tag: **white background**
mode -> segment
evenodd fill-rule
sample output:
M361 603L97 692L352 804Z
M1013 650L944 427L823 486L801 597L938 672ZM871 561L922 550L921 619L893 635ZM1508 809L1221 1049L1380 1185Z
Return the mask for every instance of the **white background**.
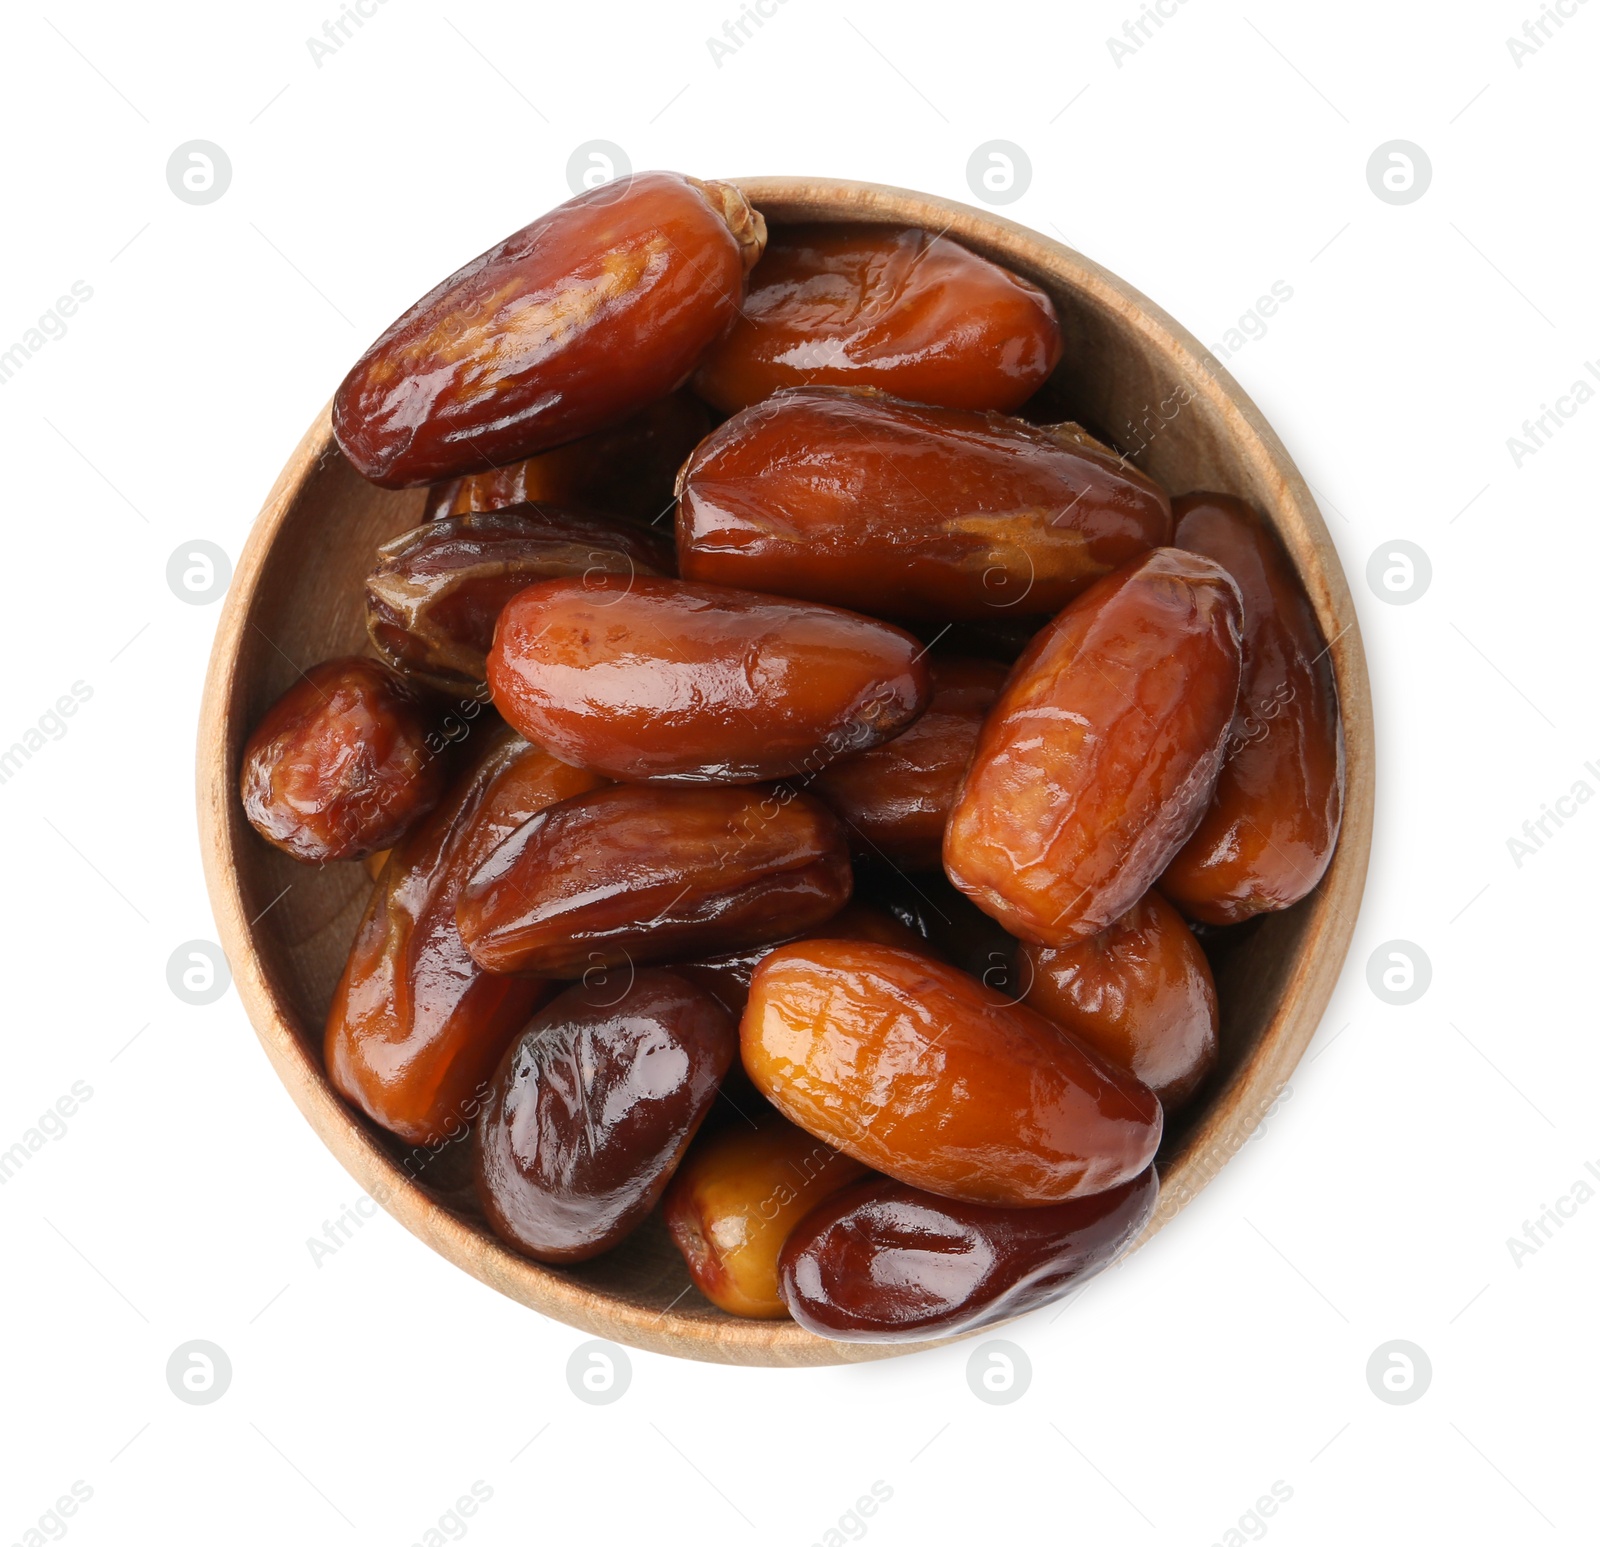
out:
M0 389L7 663L0 746L20 737L77 680L93 697L0 791L7 977L0 1149L81 1079L94 1094L0 1191L0 1543L17 1541L76 1479L94 1491L66 1526L75 1542L417 1543L475 1480L493 1489L467 1539L814 1544L879 1480L893 1495L865 1524L869 1541L1221 1542L1276 1481L1293 1496L1243 1531L1283 1543L1591 1541L1599 1198L1517 1264L1506 1244L1599 1160L1593 891L1600 805L1585 805L1518 867L1506 841L1600 761L1593 667L1597 405L1516 467L1506 442L1600 357L1593 208L1600 4L1586 4L1518 69L1507 46L1535 2L1318 6L1190 0L1119 69L1107 47L1136 0L985 8L792 0L719 67L707 45L735 3L547 6L390 0L319 69L307 46L333 4L47 5L0 22L4 238L0 245L0 348L81 280L93 298ZM1072 1303L1007 1328L1034 1370L1020 1401L986 1406L967 1386L969 1345L869 1366L796 1372L714 1368L633 1353L631 1388L610 1407L577 1402L563 1374L580 1335L494 1296L380 1215L317 1267L306 1246L356 1193L277 1086L234 994L194 1009L166 986L174 947L212 936L193 819L193 726L217 607L186 605L165 582L169 554L202 536L236 556L275 472L357 352L439 276L564 197L571 150L594 137L623 145L636 168L870 178L968 200L967 157L991 138L1023 146L1034 177L1009 214L1107 263L1212 344L1278 280L1294 297L1230 363L1314 484L1353 586L1375 681L1381 795L1370 883L1349 965L1291 1095L1209 1191L1151 1245ZM168 1354L197 1337L228 1351L233 1384L214 1406L182 1405L165 1384ZM193 208L168 191L168 155L196 137L223 145L234 171L224 198ZM1426 196L1396 208L1368 189L1368 155L1395 137L1422 145L1434 167ZM1396 937L1422 946L1434 975L1421 1000L1394 1008L1367 987L1368 955ZM1421 1345L1434 1373L1419 1402L1388 1406L1367 1387L1368 1355L1394 1338ZM1395 538L1421 545L1434 576L1420 601L1388 606L1364 579L1370 554Z

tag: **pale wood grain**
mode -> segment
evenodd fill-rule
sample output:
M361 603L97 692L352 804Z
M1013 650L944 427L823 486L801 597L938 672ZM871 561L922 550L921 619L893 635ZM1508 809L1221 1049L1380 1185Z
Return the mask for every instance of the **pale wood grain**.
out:
M363 1189L432 1248L508 1297L588 1332L663 1353L739 1364L812 1365L878 1358L931 1344L884 1346L831 1344L787 1323L742 1321L719 1312L699 1296L656 1220L600 1262L563 1270L535 1264L504 1248L474 1217L460 1184L460 1156L445 1154L412 1181L403 1148L345 1106L328 1086L319 1060L322 1020L370 883L360 864L309 869L280 856L249 831L235 796L240 752L250 726L302 668L364 644L360 587L378 543L420 519L421 491L389 492L365 484L336 449L325 409L292 454L255 523L222 610L204 696L198 739L198 815L210 897L240 997L274 1068L308 1121ZM1224 1014L1222 1068L1199 1112L1182 1123L1163 1147L1161 1205L1143 1241L1176 1213L1244 1143L1292 1073L1321 1018L1350 943L1368 864L1374 789L1372 716L1364 653L1345 577L1308 487L1259 411L1189 333L1123 281L1070 249L1003 218L959 203L873 184L791 178L736 180L769 220L889 221L941 230L1040 284L1056 299L1068 347L1048 390L1061 411L1129 445L1150 436L1137 461L1174 493L1201 487L1240 495L1268 513L1295 561L1328 639L1341 699L1348 764L1347 798L1340 847L1319 890L1294 909L1250 924L1217 964Z

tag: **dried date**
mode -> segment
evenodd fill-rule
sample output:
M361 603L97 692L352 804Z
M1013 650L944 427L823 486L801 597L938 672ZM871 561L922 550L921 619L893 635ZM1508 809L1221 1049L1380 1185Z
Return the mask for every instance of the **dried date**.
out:
M644 1219L660 1196L714 1100L719 1081L737 1054L733 1022L711 996L671 972L639 971L621 991L578 984L560 995L532 1021L502 1059L477 1128L478 1191L492 1226L503 1239L542 1262L574 1262L591 1258L615 1245Z
M1198 555L1164 547L1106 578L1054 619L1017 662L984 727L944 837L944 859L950 880L1015 936L1046 946L1067 946L1108 926L1146 892L1194 831L1212 797L1240 681L1240 603L1238 589L1220 565Z
M874 1178L839 1192L813 1210L791 1234L781 1254L781 1291L790 1313L806 1330L841 1341L891 1342L961 1334L1020 1315L1058 1299L1115 1261L1144 1227L1155 1207L1158 1189L1153 1168L1110 1190L1037 1209L998 1208L940 1197L893 1180Z
M621 785L552 806L531 819L492 853L466 887L457 910L458 928L473 959L491 971L577 976L592 968L718 954L783 938L827 920L849 900L852 881L847 848L836 819L821 804L791 791L756 788L667 789Z
M552 580L523 590L504 608L489 657L489 680L496 708L526 736L567 761L622 780L719 784L761 781L815 771L835 759L893 737L923 711L931 688L923 648L912 636L881 622L834 608L725 588L658 579L596 576L586 580Z
M759 1091L792 1122L877 1171L944 1196L1014 1208L1056 1203L1120 1185L1150 1165L1163 1128L1160 1102L1132 1076L1114 1068L1034 1010L1007 1000L965 974L922 955L867 943L818 940L781 946L756 968L740 1030L743 1064Z
M1042 290L944 236L915 228L828 224L783 227L773 233L751 277L739 316L697 369L695 391L725 412L735 412L784 388L812 385L869 386L918 403L965 409L1013 411L1034 395L1061 357L1061 335L1052 301Z
M745 272L758 258L765 241L765 224L734 187L663 172L651 172L582 193L491 248L421 298L386 330L354 366L334 396L333 428L340 447L363 476L388 488L436 482L504 465L621 423L683 385L701 356L732 319L742 298Z
M439 801L448 777L448 763L438 755L433 707L423 693L386 664L352 655L314 665L270 707L244 746L239 791L247 819L262 837L297 860L308 863L361 858L392 845Z
M1169 1114L1189 1099L1212 1068L1217 1058L1218 1006L1212 973L1204 953L1178 912L1153 890L1110 926L1089 938L1060 949L1022 945L1020 970L1027 989L1026 1002L1149 1086Z
M1293 905L1317 885L1331 860L1341 825L1344 784L1344 749L1337 691L1328 652L1309 601L1277 536L1247 504L1228 495L1195 493L1174 504L1180 519L1174 544L1217 560L1237 582L1243 598L1243 679L1214 797L1198 828L1161 877L1161 889L1190 917L1220 926Z
M903 619L990 620L1012 615L1053 613L1110 570L1171 539L1171 511L1167 496L1144 475L1103 449L1001 415L922 406L875 393L833 388L787 390L732 417L703 441L679 473L677 533L680 573L687 579L771 591Z

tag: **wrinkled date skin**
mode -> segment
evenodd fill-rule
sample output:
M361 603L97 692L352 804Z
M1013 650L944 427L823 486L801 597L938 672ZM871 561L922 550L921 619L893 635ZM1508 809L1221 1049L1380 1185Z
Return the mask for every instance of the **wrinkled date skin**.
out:
M1153 1168L1131 1181L1095 1195L1035 1209L1004 1209L946 1199L893 1180L876 1178L842 1190L813 1210L792 1232L781 1254L781 1294L794 1319L808 1330L835 1340L889 1342L963 1333L1026 1313L1057 1299L1114 1262L1150 1219L1159 1189Z
M996 662L972 659L933 660L932 693L927 710L907 730L885 744L832 764L807 786L842 816L857 852L907 870L935 870L941 862L943 832L983 722L1005 680L1006 668Z
M1002 415L920 406L877 394L834 388L786 391L733 417L703 441L679 473L677 527L680 573L687 579L751 587L904 619L981 620L1023 613L1052 614L1101 576L1171 537L1169 499L1155 484L1111 454Z
M1151 1164L1162 1130L1162 1108L1149 1091L1025 1005L1014 1004L961 972L922 955L867 943L819 940L780 947L756 969L740 1030L743 1064L756 1086L789 1120L877 1171L944 1196L1007 1207L1039 1206L1102 1191L1131 1179Z
M700 366L692 382L698 394L727 413L738 411L780 389L811 385L869 386L915 402L965 409L1013 411L1035 393L1061 357L1061 338L1053 303L1043 291L943 236L917 228L830 225L793 226L775 231L753 273L740 315Z
M1163 547L1097 584L1042 631L1015 666L987 721L944 836L945 867L953 883L1017 937L1057 948L1092 935L1126 912L1153 884L1194 830L1211 799L1240 682L1240 597L1222 566L1199 555Z
M861 940L935 955L927 940L891 914L854 900L801 938ZM747 1002L751 980L757 966L776 946L776 942L689 963L673 963L673 969L713 993L735 1016L741 1015Z
M466 1132L477 1114L484 1089L507 1044L549 991L541 980L489 974L471 960L456 928L456 906L466 881L494 848L540 809L597 787L597 776L562 765L503 726L484 730L484 749L428 819L394 851L373 892L331 1006L325 1030L325 1062L334 1088L384 1127L412 1143L434 1144Z
M713 586L639 577L592 576L587 579L547 581L521 592L503 609L489 656L489 679L496 708L523 734L564 760L620 780L720 784L760 781L815 771L838 757L878 744L902 731L927 705L931 682L922 645L898 628L838 609Z
M772 1116L755 1130L740 1126L701 1136L675 1175L663 1201L663 1217L697 1287L717 1306L737 1316L779 1320L789 1315L779 1290L778 1256L793 1226L816 1206L865 1174L866 1168L796 1127Z
M1214 1065L1217 1054L1218 1004L1211 969L1203 952L1180 914L1154 890L1103 931L1060 950L1023 944L1020 974L1028 986L1027 1003L1151 1088L1169 1114L1188 1100Z
M714 1099L719 1081L736 1056L737 1040L732 1021L714 999L673 973L647 969L621 990L577 985L560 995L533 1020L500 1062L478 1128L478 1192L492 1226L503 1239L537 1260L556 1263L586 1260L612 1247L641 1222L661 1195Z
M1195 833L1162 876L1161 889L1191 918L1221 926L1294 904L1316 887L1330 862L1340 830L1344 787L1344 749L1337 691L1328 652L1309 601L1276 535L1247 504L1230 496L1197 492L1179 500L1176 545L1218 561L1238 583L1244 602L1242 687L1215 796Z
M688 391L680 391L660 400L624 422L526 460L447 481L430 490L424 519L486 512L524 503L542 503L589 510L641 522L653 522L671 509L676 472L711 425L707 409Z
M248 821L263 838L297 860L310 863L359 858L392 845L439 801L448 779L448 762L434 751L434 709L422 692L385 664L353 655L312 666L267 712L244 747L240 780L241 799Z
M719 954L791 935L826 920L849 900L852 883L847 847L836 819L820 803L781 789L664 789L623 785L564 802L538 814L497 848L469 882L457 910L458 927L472 958L488 970L578 977L593 968L658 962L702 954Z
M733 187L652 171L580 194L483 253L419 300L380 336L351 370L334 397L333 428L340 447L364 477L389 488L442 481L510 463L620 423L683 385L706 348L721 334L741 303L745 271L758 259L765 240L764 223Z
M470 687L487 679L487 657L499 613L514 595L537 581L557 577L593 578L603 574L659 576L672 573L676 561L665 540L631 523L544 505L529 504L428 522L383 544L366 583L367 628L373 644L391 665L444 687Z

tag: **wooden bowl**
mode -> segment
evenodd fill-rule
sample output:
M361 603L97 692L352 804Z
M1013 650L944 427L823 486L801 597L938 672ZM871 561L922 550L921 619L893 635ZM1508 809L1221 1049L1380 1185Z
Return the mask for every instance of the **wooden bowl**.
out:
M328 1003L371 886L361 864L303 867L269 847L246 825L236 791L242 745L257 719L305 666L365 646L361 585L379 542L420 522L423 491L383 491L363 481L335 445L325 409L291 456L262 509L235 571L214 643L198 735L198 805L207 881L221 939L242 1001L272 1064L314 1129L365 1191L432 1248L502 1293L586 1332L656 1351L734 1364L811 1365L879 1358L929 1344L853 1345L820 1340L791 1323L739 1320L716 1310L696 1292L657 1218L603 1259L570 1268L548 1268L509 1251L475 1216L458 1155L448 1152L419 1170L419 1157L342 1102L325 1079L320 1050ZM1047 289L1059 309L1067 348L1047 391L1053 407L1126 445L1144 469L1174 493L1201 488L1238 494L1269 514L1297 566L1331 648L1342 708L1348 768L1342 839L1323 884L1297 907L1232 930L1215 960L1223 1010L1222 1064L1198 1110L1181 1115L1163 1146L1161 1202L1145 1240L1203 1187L1250 1135L1291 1074L1319 1022L1349 946L1367 867L1373 806L1373 727L1363 650L1344 574L1308 488L1263 416L1190 334L1125 282L1069 249L992 213L922 194L860 182L785 178L740 180L739 186L773 225L801 220L896 223L940 230Z

